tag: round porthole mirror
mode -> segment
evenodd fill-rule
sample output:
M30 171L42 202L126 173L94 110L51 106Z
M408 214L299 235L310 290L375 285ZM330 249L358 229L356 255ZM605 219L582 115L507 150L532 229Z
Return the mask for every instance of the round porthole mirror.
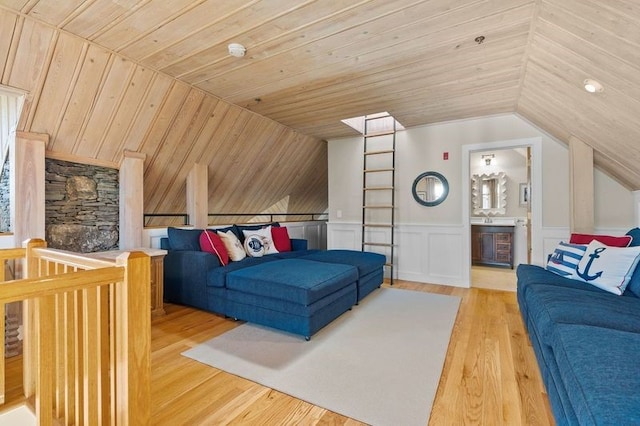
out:
M449 187L447 179L440 173L432 171L428 171L421 174L415 179L412 188L413 197L419 204L430 207L439 205L448 197Z

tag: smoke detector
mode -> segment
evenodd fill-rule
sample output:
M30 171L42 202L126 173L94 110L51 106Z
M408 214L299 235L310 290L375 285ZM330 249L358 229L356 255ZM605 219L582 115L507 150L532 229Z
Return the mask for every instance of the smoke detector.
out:
M590 93L603 92L604 90L603 86L598 81L591 79L587 79L583 81L584 85L584 89Z
M228 51L231 56L238 57L242 57L244 56L246 52L246 48L241 44L237 43L232 43L228 45Z

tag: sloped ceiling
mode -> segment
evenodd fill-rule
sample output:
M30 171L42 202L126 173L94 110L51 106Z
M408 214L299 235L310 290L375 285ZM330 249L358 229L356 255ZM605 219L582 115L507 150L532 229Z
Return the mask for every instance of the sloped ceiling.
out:
M341 119L388 110L406 127L470 117L515 112L566 143L572 135L594 147L597 165L631 189L640 189L640 121L640 4L634 0L352 0L310 0L293 2L289 0L188 1L110 0L1 0L0 6L101 46L133 62L176 79L223 100L255 112L314 138L325 139L349 135L354 131L340 123ZM600 81L605 89L603 93L588 94L582 86L586 77ZM247 48L247 55L238 59L227 55L228 43L243 43Z

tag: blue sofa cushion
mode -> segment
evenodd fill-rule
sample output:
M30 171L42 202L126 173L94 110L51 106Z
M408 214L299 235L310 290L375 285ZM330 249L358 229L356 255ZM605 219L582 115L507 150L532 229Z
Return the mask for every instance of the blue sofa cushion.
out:
M637 266L625 291L624 295L631 294L635 296L640 298L640 266Z
M296 251L307 250L308 248L308 241L305 239L291 238L291 241L292 251Z
M608 293L604 291L596 292L587 291L580 289L549 285L532 285L526 293L525 298L529 317L535 319L535 326L542 343L551 344L555 338L555 332L559 324L579 324L640 333L640 300L634 297L622 297Z
M571 390L567 393L580 425L599 425L640 424L640 364L636 361L640 348L640 334L583 325L559 325L556 330L557 341L553 348L565 388Z
M303 257L312 254L320 252L320 250L314 249L308 249L303 250L294 251L286 252L282 252L270 255L267 256L280 259L287 259Z
M279 260L279 259L273 256L264 256L260 257L247 257L240 261L232 262L223 267L209 269L206 280L207 286L216 287L225 287L227 283L227 275L232 272L245 268L251 267L272 261Z
M170 250L187 251L200 251L200 246L199 239L202 229L182 229L173 227L169 227L167 230Z
M358 276L356 268L347 265L322 263L299 259L286 259L267 262L259 265L241 269L227 274L227 288L250 294L285 300L306 306L357 281Z
M386 262L386 256L377 253L356 251L354 250L331 250L327 251L323 251L302 257L303 259L321 262L350 265L357 267L359 276L363 276L368 274L383 266Z
M640 228L636 227L628 231L625 235L631 236L632 238L631 243L630 241L629 247L640 246Z

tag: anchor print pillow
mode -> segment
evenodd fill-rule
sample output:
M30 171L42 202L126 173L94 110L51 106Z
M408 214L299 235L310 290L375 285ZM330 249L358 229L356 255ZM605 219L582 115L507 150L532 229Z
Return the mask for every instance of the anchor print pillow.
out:
M546 269L559 275L570 279L575 273L577 267L584 254L587 247L586 245L573 244L562 242L560 242L547 262Z
M608 246L596 240L594 240L589 243L583 256L578 265L573 278L584 281L601 289L615 294L620 295L624 292L640 259L640 247L626 247L624 248Z

